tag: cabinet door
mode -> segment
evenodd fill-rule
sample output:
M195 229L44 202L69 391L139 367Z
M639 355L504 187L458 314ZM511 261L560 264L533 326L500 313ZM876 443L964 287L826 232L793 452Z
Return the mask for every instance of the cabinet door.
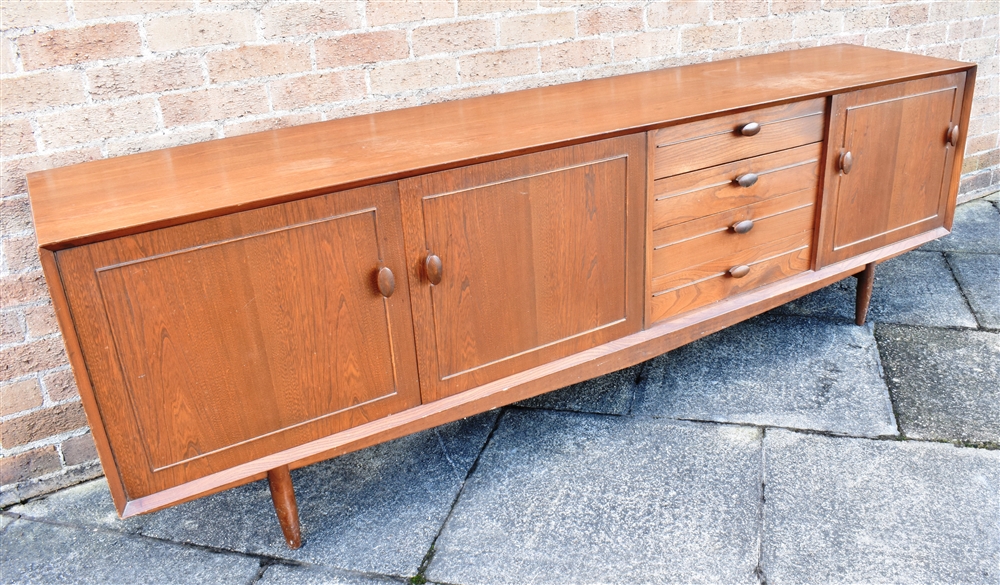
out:
M827 154L818 264L824 266L945 225L957 148L949 143L949 132L960 121L965 74L959 73L852 92L834 96Z
M643 314L643 272L645 141L637 135L546 151L400 181L422 391L425 403L549 362L640 330ZM434 264L440 258L440 272Z
M419 398L397 196L394 183L328 195L149 232L58 252L57 259L104 427L129 498L137 498L388 415L419 403ZM379 292L376 273L385 266L396 274L397 288L387 299Z

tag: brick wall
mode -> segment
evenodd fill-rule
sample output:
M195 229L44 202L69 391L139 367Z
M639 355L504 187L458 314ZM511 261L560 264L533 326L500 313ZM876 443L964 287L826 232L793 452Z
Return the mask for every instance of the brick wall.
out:
M260 0L2 0L0 23L0 221L0 485L0 506L101 472L68 365L36 254L24 175L29 171L269 129L438 101L739 56L833 43L853 43L978 62L979 70L961 189L968 195L989 192L1000 184L998 57L998 1L943 1L747 0L734 2L517 0L333 1L287 2Z

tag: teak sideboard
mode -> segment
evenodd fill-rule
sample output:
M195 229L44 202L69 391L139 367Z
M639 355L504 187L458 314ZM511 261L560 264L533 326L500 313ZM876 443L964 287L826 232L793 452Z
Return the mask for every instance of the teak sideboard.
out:
M286 541L298 547L301 535L289 470L527 398L641 362L851 275L858 276L857 322L864 323L875 264L948 233L951 227L975 77L973 64L843 45L749 57L436 104L230 138L33 173L29 188L41 258L74 372L116 507L122 517L146 513L267 476Z

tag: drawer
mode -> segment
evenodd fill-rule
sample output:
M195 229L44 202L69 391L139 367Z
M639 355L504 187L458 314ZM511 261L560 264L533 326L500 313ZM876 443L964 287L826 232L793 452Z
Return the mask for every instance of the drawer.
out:
M798 192L653 232L652 272L652 279L714 260L732 256L741 251L813 229L814 215L815 188ZM731 226L746 220L753 220L753 227L747 233L736 233Z
M719 270L710 273L707 266L704 276L686 285L654 293L651 302L650 321L654 322L736 295L808 270L810 263L810 249L808 243L790 251L767 256L748 265L749 270L744 277L734 278L728 270L736 264L719 263ZM811 232L807 232L807 240L811 238Z
M723 116L658 130L654 133L654 178L661 178L820 141L823 137L825 97L811 100ZM750 123L759 124L760 129L755 135L745 136L740 131Z
M755 203L804 189L817 189L822 143L811 144L667 178L657 180L654 184L652 208L653 230L674 225L731 209ZM749 173L757 174L757 181L749 187L741 187L735 180Z

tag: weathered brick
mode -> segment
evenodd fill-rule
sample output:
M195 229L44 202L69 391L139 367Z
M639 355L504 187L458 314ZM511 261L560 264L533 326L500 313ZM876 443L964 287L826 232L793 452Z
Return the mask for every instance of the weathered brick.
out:
M1000 34L1000 16L994 16L983 19L983 23L981 36L991 37L995 37Z
M0 415L6 416L25 411L42 406L43 398L40 386L36 378L29 379L0 386Z
M960 58L961 50L961 44L957 43L945 43L947 44L932 45L925 48L923 54L929 56L947 59L952 59L956 60Z
M5 38L0 38L0 73L5 74L10 74L16 72L15 57L16 53L11 42Z
M612 59L612 41L608 39L586 39L582 40L571 41L554 45L548 45L540 48L541 67L543 72L548 72L557 70L591 66L610 63Z
M643 30L643 9L639 7L621 7L610 6L578 12L578 33L582 36L596 35L610 33L637 32Z
M866 36L862 31L857 33L845 33L819 38L819 45L846 44L864 46Z
M631 35L615 36L614 41L614 56L616 61L625 62L640 59L669 57L677 54L680 44L680 30L657 30Z
M13 236L3 241L3 249L4 263L7 269L11 272L22 272L31 269L40 269L40 263L37 251L35 237L31 234L20 236Z
M26 174L31 172L49 169L97 159L101 157L100 148L94 147L77 150L65 151L51 154L31 156L24 158L7 161L5 165L4 171L0 177L0 195L5 197L21 193L26 191Z
M154 98L146 98L138 101L107 105L86 106L38 117L41 139L46 148L58 148L91 142L111 137L118 137L156 131L158 124Z
M784 15L792 13L797 13L821 9L821 0L771 0L770 13L774 15Z
M98 60L141 55L141 43L137 24L129 22L122 23L100 24L79 28L56 30L19 37L17 42L24 70L34 70Z
M711 2L707 0L669 0L661 2L653 2L648 5L647 12L647 21L650 27L659 28L675 26L683 24L702 24L709 20L711 12Z
M907 30L904 28L895 28L879 31L874 31L867 33L866 40L866 45L879 48L894 50L905 50L907 41Z
M109 140L107 146L108 157L113 157L159 149L206 141L218 137L215 128L190 128L177 130L172 129L167 132L150 136L148 135Z
M22 311L14 310L0 312L0 345L8 345L25 341L26 333L26 329L22 317ZM0 403L4 400L0 397ZM6 414L1 412L0 414Z
M715 0L713 3L713 20L726 21L747 18L752 18L765 17L769 15L769 4L768 0L741 0L737 1L725 0Z
M975 20L966 20L948 23L939 23L946 24L948 29L947 40L952 41L961 41L976 38L980 36L983 30L983 21L979 19Z
M85 434L69 438L63 441L60 446L64 461L66 466L73 466L93 461L98 458L96 447L92 436L89 432Z
M276 80L271 85L271 92L274 108L279 111L360 98L366 93L363 72L359 71L336 72L313 74L292 78Z
M966 12L966 2L959 2L944 1L940 2L935 2L930 5L929 17L931 21L950 21L960 19L964 17Z
M57 402L61 402L78 398L79 395L75 381L71 370L67 368L59 371L44 374L42 378L42 385L51 400Z
M959 193L970 193L985 189L991 186L991 181L992 177L991 172L987 170L968 175L962 176L960 183Z
M328 39L319 39L314 43L318 68L329 68L404 59L409 56L409 47L407 43L405 30L390 30L388 31L376 31L345 35Z
M46 336L58 332L58 326L54 310L51 304L27 307L24 310L25 322L27 326L28 338L33 339Z
M531 14L507 17L500 20L500 27L499 44L504 45L513 45L546 41L552 41L572 38L575 34L575 21L573 12L559 12L555 13Z
M947 27L946 23L930 23L928 24L908 27L908 46L912 47L936 44L945 42L947 35Z
M981 17L989 17L998 15L1000 12L1000 4L995 0L983 0L979 1L967 2L965 16L970 18Z
M30 205L27 195L22 195L15 197L8 197L0 200L0 232L7 235L32 232L32 227ZM9 171L5 168L5 174Z
M837 12L815 12L796 16L794 22L794 33L796 38L816 37L839 33L844 31L844 14Z
M875 7L871 8L863 8L846 12L844 16L844 31L863 31L873 29L883 28L887 26L889 15L889 9L886 7Z
M177 10L189 9L194 7L194 0L75 0L74 5L74 12L77 20L85 20L112 17L135 15L147 15Z
M997 136L993 135L987 135L985 136L977 136L968 138L966 144L966 152L969 153L976 154L990 150L997 147Z
M215 52L205 55L210 79L214 83L240 80L251 78L307 71L312 68L309 46L304 44L276 44L274 45L265 45L243 46L236 49Z
M753 20L740 23L740 41L742 45L753 45L787 40L793 36L794 23L791 17L775 18L765 20Z
M459 16L482 14L497 13L512 11L533 10L537 5L536 0L458 0L457 6Z
M0 277L0 307L5 308L42 300L47 296L45 281L41 270L22 273L13 274Z
M452 53L494 47L496 43L496 36L494 22L486 20L474 20L461 22L424 26L414 29L412 33L413 53L417 56L448 52Z
M311 2L290 2L270 3L261 10L263 38L272 39L310 35L320 33L360 28L361 19L356 2L330 0L319 3Z
M55 447L50 445L0 459L0 485L10 485L38 477L57 471L61 468L60 459Z
M319 113L307 113L303 114L294 114L265 118L257 120L228 123L223 127L226 137L243 135L251 133L307 124L320 121L322 117Z
M32 127L28 119L21 119L9 119L0 121L0 144L2 144L3 155L8 156L31 153L36 151L37 147Z
M992 55L996 55L998 42L996 38L981 38L966 41L962 43L961 58L968 61L978 61Z
M164 121L167 126L179 126L238 117L251 114L260 114L268 111L267 93L262 85L245 86L209 88L182 93L166 95L159 98Z
M928 15L929 13L927 4L910 4L912 5L894 6L890 8L889 19L889 26L897 27L904 26L911 26L928 22Z
M732 23L715 25L705 25L689 28L682 31L681 38L681 51L688 52L710 50L716 50L734 46L738 44L738 37L739 25Z
M454 17L454 2L438 0L368 0L365 4L369 26L379 26L389 24L419 21L429 19Z
M476 54L460 57L459 62L462 82L479 81L534 74L539 72L539 56L538 49L534 47L521 48Z
M457 75L455 59L449 58L439 58L378 65L370 73L372 93L383 95L390 95L405 91L439 87L453 84L457 82Z
M250 11L226 11L215 13L203 13L174 15L154 18L146 24L147 43L152 51L166 51L204 46L244 42L254 40L254 13Z
M0 442L4 448L11 448L47 438L65 432L76 430L88 426L81 402L71 402L35 411L19 417L7 420L0 428Z
M34 373L64 365L67 359L65 353L61 337L49 337L20 345L10 346L0 351L0 380L11 380Z
M42 109L46 107L77 104L86 101L83 74L77 71L49 71L0 79L0 92L4 96L0 108L3 116Z
M119 98L196 87L204 83L198 55L179 55L171 58L114 64L90 69L86 72L89 79L91 96L98 100Z
M0 3L0 29L5 30L38 26L45 26L68 22L69 20L68 8L65 2L58 2L50 0L17 0L15 1L7 1Z

